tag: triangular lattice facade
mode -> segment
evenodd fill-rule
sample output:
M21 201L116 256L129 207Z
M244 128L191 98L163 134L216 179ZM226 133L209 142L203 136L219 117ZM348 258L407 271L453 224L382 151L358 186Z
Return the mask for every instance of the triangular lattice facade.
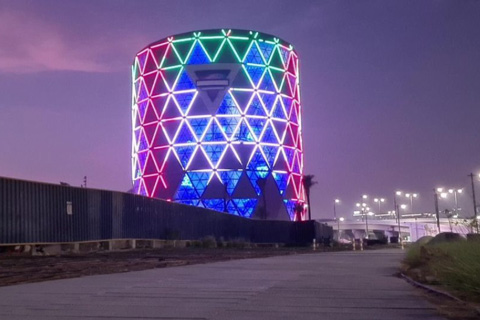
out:
M304 192L302 184L303 157L298 58L291 45L273 36L250 31L224 29L189 33L170 37L150 45L137 54L132 67L133 89L133 106L132 110L133 144L132 173L135 192L146 196L166 199L190 205L200 206L245 217L252 217L257 213L258 217L288 219L293 220L298 218L294 211L297 203L304 204ZM283 211L286 215L272 213L271 210ZM278 201L280 205L269 205L272 200ZM262 209L266 198L266 210Z

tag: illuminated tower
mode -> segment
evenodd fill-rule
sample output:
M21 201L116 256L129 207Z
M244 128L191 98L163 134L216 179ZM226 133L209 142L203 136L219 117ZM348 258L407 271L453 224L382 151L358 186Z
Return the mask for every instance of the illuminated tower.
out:
M222 29L192 32L169 37L151 44L138 53L132 66L133 88L132 118L133 132L132 173L135 192L146 196L169 200L195 206L200 206L245 217L285 220L298 220L294 206L304 203L304 190L302 185L303 157L298 58L293 46L273 36L251 31Z

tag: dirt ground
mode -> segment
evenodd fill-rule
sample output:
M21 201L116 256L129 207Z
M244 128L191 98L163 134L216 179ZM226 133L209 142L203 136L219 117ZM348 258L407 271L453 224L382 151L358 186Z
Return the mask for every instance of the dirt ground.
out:
M264 248L193 248L184 248L141 249L111 252L101 252L63 255L59 256L30 256L11 254L1 254L0 259L0 286L6 286L10 285L93 275L115 273L186 265L238 259L244 259L316 252L309 248L274 248L270 247Z
M180 266L192 264L206 263L236 259L244 259L320 252L336 250L331 248L321 248L314 251L308 247L284 247L276 248L272 247L236 248L209 248L188 247L180 248L144 249L74 254L67 254L59 256L29 256L18 254L0 254L0 286L7 286L17 284L78 277L92 275L106 274L160 268ZM455 320L480 319L479 314L474 305L451 300L447 298L433 294L422 289L417 288L427 300L436 306L439 313L448 319Z

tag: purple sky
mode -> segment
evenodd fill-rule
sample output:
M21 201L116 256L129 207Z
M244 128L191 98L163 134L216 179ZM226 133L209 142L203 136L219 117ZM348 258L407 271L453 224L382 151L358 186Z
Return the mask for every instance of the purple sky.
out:
M390 211L394 189L419 192L421 198L414 201L414 211L433 211L432 187L466 187L466 193L460 197L460 204L469 214L473 213L468 174L480 170L480 1L417 1L265 1L112 1L43 1L0 0L0 169L0 176L59 183L63 181L80 186L84 175L88 176L89 187L126 191L131 187L130 65L136 52L148 44L170 35L194 30L225 27L255 30L275 35L293 44L299 53L302 95L306 173L314 174L319 182L312 191L313 218L331 217L334 197L342 199L337 211L346 217L363 193L387 198ZM452 201L442 200L441 209L452 206ZM476 187L480 199L480 181Z

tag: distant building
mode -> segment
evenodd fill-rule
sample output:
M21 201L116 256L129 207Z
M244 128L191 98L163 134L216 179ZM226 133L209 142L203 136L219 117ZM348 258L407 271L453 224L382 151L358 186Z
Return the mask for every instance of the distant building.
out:
M135 58L132 69L133 85L133 104L132 108L133 132L132 173L135 194L170 200L188 205L199 206L250 218L286 220L297 220L294 208L297 203L303 204L305 198L302 184L303 160L301 113L297 54L291 45L273 36L253 31L220 29L185 33L169 37L153 43L140 51Z

